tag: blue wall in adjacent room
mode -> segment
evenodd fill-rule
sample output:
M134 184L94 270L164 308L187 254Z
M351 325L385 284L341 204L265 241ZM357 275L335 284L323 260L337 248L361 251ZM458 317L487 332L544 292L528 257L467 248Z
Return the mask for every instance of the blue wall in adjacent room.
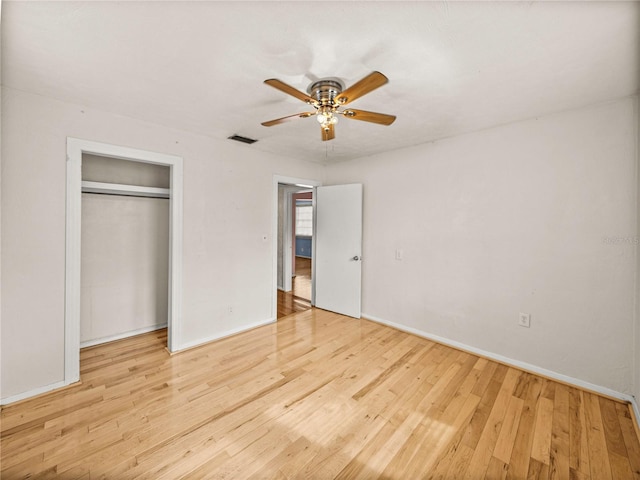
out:
M295 255L298 256L310 258L312 257L312 238L308 237L296 236L295 247Z

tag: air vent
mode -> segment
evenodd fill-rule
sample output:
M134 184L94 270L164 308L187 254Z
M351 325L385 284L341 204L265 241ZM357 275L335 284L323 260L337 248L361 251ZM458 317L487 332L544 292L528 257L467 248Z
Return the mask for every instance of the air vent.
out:
M229 139L248 144L252 144L258 141L257 140L245 137L238 135L233 135L227 138Z

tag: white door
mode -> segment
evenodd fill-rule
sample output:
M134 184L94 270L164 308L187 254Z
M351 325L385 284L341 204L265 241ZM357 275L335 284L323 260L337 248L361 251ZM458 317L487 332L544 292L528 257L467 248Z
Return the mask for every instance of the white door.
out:
M317 187L315 196L316 216L314 267L315 285L315 306L321 308L353 317L360 318L361 312L361 260L362 238L362 184L357 184Z

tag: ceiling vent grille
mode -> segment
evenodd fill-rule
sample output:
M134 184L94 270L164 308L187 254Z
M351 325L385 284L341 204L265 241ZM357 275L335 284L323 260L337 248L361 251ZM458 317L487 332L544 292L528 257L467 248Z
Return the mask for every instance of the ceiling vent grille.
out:
M252 144L256 142L257 142L257 140L235 134L227 138L229 139L247 144Z

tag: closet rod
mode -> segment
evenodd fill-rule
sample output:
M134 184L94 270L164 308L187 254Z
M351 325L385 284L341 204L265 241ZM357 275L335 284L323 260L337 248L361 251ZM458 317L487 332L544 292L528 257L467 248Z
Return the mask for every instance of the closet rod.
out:
M151 187L98 182L86 181L82 181L82 193L91 193L126 196L132 196L154 198L170 198L170 189L165 188Z
M153 195L134 193L123 193L103 192L87 191L83 190L82 193L88 193L98 195L116 196L123 197L151 198L162 199L170 199L170 195Z

